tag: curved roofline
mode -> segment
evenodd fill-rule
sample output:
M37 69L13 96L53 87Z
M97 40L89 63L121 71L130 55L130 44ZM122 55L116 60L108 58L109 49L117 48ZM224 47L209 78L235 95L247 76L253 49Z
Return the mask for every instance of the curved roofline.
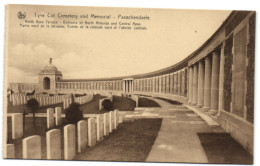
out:
M188 61L193 58L204 48L223 30L234 16L238 14L239 11L232 11L229 15L216 31L197 49L194 51L189 55L187 57L180 61L175 64L168 67L151 72L146 73L142 74L138 74L125 76L113 77L105 78L101 78L83 79L65 79L59 81L61 82L66 82L71 81L69 82L86 81L105 81L120 80L128 78L143 78L152 77L165 74L168 74L186 67L188 66ZM243 11L246 12L250 12L248 11Z

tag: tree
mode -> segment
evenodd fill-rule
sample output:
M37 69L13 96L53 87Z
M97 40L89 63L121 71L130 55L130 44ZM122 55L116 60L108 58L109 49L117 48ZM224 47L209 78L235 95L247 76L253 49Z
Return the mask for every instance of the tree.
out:
M28 103L26 104L27 108L31 110L33 114L33 125L35 129L35 114L39 108L39 103L36 99L32 98L26 102Z
M109 99L105 99L102 104L102 105L104 109L104 111L109 111L113 110L113 104Z
M69 123L75 124L83 118L83 114L79 107L80 107L80 104L78 103L72 102L74 103L71 103L69 107L66 111L65 113L66 119Z

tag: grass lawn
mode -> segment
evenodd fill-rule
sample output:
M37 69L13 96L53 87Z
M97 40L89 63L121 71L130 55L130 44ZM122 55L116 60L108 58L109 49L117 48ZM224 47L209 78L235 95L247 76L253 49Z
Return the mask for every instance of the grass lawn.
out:
M92 148L88 147L83 153L77 155L74 160L85 160L108 161L135 161L144 162L146 159L152 147L160 129L162 119L140 119L133 121L129 122L125 122L119 125L119 128L112 133L103 140L93 147Z
M213 163L232 164L253 164L253 156L248 153L244 148L227 133L198 133L199 138L201 142L201 144L205 152L208 159L209 163Z
M135 103L132 99L125 97L117 96L113 96L113 109L111 110L118 109L122 111L133 111L135 107ZM106 112L104 111L100 111L99 108L99 100L103 98L107 98L105 96L95 95L92 101L88 103L81 106L80 107L80 108L84 114L102 114Z
M139 97L139 100L138 107L160 107L160 105L156 102L147 98Z
M135 102L131 99L127 97L117 96L113 96L113 109L111 110L117 109L123 111L134 111L135 107ZM102 96L98 94L93 96L93 100L88 103L84 104L80 106L80 110L82 110L83 114L102 114L106 112L102 111L99 111L99 100L107 97L103 96ZM31 112L31 111L27 109L26 105L24 105L12 106L12 102L8 102L7 112L10 113L23 113L24 109L26 109L26 113ZM139 100L139 107L160 107L160 105L154 101L149 99L140 97ZM46 112L48 108L63 107L63 103L58 103L60 104L56 104L47 106L41 106L37 113L46 113ZM62 113L65 113L66 110L62 110Z
M134 103L136 102L131 99L126 97L117 96L113 96L113 105L114 109L118 109L124 111L134 111L135 107L136 104Z
M105 113L100 111L99 110L99 100L107 97L103 96L102 96L98 94L93 96L93 100L87 103L80 106L80 110L84 113L82 114L100 114Z

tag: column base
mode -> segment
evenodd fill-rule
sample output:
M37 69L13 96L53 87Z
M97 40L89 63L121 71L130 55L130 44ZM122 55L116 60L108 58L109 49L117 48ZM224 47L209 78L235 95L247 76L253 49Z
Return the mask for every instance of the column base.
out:
M191 103L192 106L196 106L198 104L196 103Z
M196 107L201 108L204 106L201 104L197 104Z
M210 109L207 113L210 115L216 115L218 112L219 111L215 110Z
M210 109L210 107L207 107L203 106L202 109L204 112L208 112Z

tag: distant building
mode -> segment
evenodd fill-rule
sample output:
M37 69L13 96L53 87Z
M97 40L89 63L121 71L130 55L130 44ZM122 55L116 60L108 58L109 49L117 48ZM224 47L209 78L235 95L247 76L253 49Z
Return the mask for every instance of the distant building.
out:
M52 63L52 59L50 58L49 64L45 66L43 70L40 70L39 75L39 81L38 86L39 86L38 90L41 91L50 91L52 92L56 90L56 81L58 81L62 79L62 74L61 72L57 70L56 65L55 67Z

